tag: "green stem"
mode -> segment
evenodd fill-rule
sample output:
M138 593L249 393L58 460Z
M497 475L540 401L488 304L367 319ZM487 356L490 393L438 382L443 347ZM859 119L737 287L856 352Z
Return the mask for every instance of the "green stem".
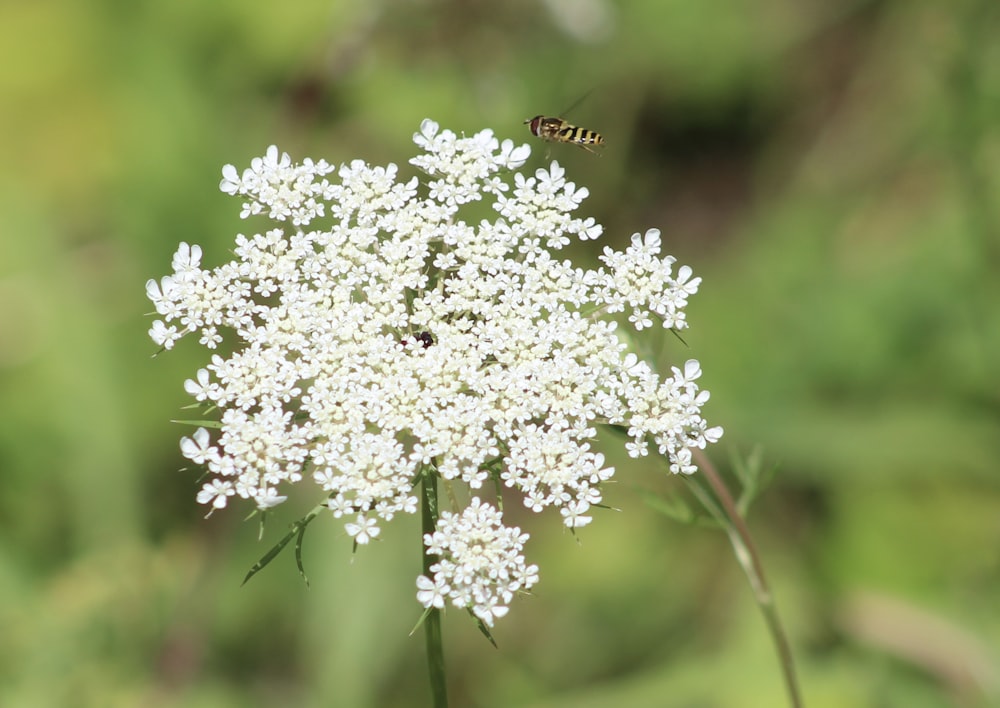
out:
M992 272L1000 262L1000 219L995 207L995 181L985 165L982 154L993 125L986 120L986 107L988 99L986 71L988 65L987 50L990 46L989 34L997 25L1000 15L995 0L980 0L965 4L966 10L957 23L962 38L960 51L956 52L944 85L951 90L951 100L946 103L952 122L951 141L954 169L968 223L967 234L979 239L983 264Z
M748 527L736 507L734 500L706 454L697 448L694 453L699 468L707 480L722 508L717 507L714 499L698 483L694 477L684 477L696 497L722 525L726 531L738 562L749 580L753 593L774 641L779 657L791 705L795 708L802 708L802 701L789 642L780 621L774 599L767 582L760 559Z
M427 657L434 708L447 708L448 702L441 624L441 613L439 609L431 607L426 615L424 623ZM423 562L423 574L429 578L434 577L430 567L438 558L427 553L423 543L423 534L431 534L435 531L438 515L437 476L433 470L425 469L422 481L422 527L421 546Z

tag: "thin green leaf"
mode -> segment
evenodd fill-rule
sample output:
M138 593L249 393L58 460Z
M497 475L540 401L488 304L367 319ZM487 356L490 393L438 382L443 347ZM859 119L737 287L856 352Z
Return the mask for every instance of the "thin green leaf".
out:
M684 524L694 524L698 519L698 515L683 498L677 495L665 497L643 488L637 487L636 491L646 505L667 517Z
M221 421L217 420L172 420L169 422L185 425L195 426L214 429L221 429L222 425Z
M409 634L411 636L421 627L429 615L433 608L430 607L425 609L416 623Z
M733 470L742 487L739 497L736 501L736 505L741 515L745 518L752 503L773 478L777 469L777 464L764 468L763 460L763 449L757 445L746 458L733 457L732 462Z
M732 527L724 510L711 491L707 489L698 475L681 475L683 482L710 516L697 515L695 523L707 527L719 528L728 532Z
M287 534L260 559L254 564L245 577L241 585L245 585L249 580L261 570L268 565L299 532L299 528L294 528Z
M204 402L198 402L196 401L181 407L181 410L199 410L206 415L218 409L216 405L208 405Z
M621 512L620 508L615 507L602 503L592 504L592 508L597 508L617 512Z
M302 551L304 536L306 528L306 524L300 525L295 547L295 553L296 565L301 576L306 586L309 587L310 585L308 578L305 572L302 556Z
M294 538L298 537L297 550L297 563L301 574L308 584L301 561L301 547L302 539L305 529L318 515L325 506L321 504L316 507L301 519L293 523L290 531L257 562L248 572L241 585L245 584L255 575L270 563L284 548Z
M496 649L498 646L489 629L483 621L473 613L471 609L467 608L468 613L474 618L480 631Z

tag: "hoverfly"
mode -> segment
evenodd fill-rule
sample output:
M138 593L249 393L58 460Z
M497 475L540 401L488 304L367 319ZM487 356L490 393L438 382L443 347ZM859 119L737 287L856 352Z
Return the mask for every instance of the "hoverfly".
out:
M549 117L538 115L525 121L524 124L529 125L529 129L532 134L548 142L560 142L574 144L594 154L599 154L589 146L601 146L605 143L603 136L595 131L574 126L560 117ZM586 99L590 92L581 97L562 113L566 114Z
M604 144L603 136L595 131L574 126L561 118L538 115L523 122L529 126L530 133L548 142L561 142L574 144L594 154L599 154L589 145L600 146Z

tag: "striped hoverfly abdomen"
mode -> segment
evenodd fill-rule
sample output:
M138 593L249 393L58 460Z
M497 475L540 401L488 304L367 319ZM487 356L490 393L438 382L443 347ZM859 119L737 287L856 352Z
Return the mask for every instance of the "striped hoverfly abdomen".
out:
M533 135L549 142L558 142L574 144L594 154L599 154L589 146L601 146L605 143L603 136L598 132L573 125L560 118L539 115L525 121Z

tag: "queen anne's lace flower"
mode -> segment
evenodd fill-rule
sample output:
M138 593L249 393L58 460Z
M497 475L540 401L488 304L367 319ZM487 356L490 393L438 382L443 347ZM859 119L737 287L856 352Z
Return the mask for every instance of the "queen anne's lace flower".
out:
M310 478L327 497L327 505L358 545L378 538L381 522L418 509L412 481L427 466L478 491L491 475L522 494L525 506L537 512L555 506L568 528L589 524L591 507L602 502L601 485L615 472L590 445L599 423L627 427L629 454L638 458L655 445L675 473L694 473L691 451L718 440L722 430L708 427L700 412L709 395L696 385L702 371L694 360L663 378L626 350L608 313L623 312L636 330L660 321L665 328L684 330L686 301L701 281L662 252L658 230L635 235L625 252L604 249L602 269L585 270L555 256L572 238L597 239L602 228L591 219L572 216L588 193L568 180L558 162L527 177L516 171L530 155L528 146L498 141L489 129L464 138L426 119L413 139L423 152L410 161L428 177L401 182L397 166L373 167L359 160L335 168L323 161L297 164L273 146L240 174L232 165L223 169L222 191L244 199L242 216L263 215L272 221L270 230L236 237L233 260L213 268L203 267L201 247L182 243L174 257L172 274L145 286L159 316L148 333L165 350L190 333L209 349L223 349L184 386L193 399L222 411L218 433L201 428L181 441L181 452L211 475L197 497L212 510L225 507L230 497L249 499L262 510L283 502L286 485ZM511 593L533 584L536 570L525 569L519 554L524 536L502 527L495 509L477 501L467 515L443 516L430 552L442 556L434 577L418 581L423 605L441 607L446 599L471 608L487 625L505 612ZM477 528L484 558L506 558L485 586L450 537ZM471 224L462 218L463 205L484 200L498 216ZM486 554L490 532L505 551Z

